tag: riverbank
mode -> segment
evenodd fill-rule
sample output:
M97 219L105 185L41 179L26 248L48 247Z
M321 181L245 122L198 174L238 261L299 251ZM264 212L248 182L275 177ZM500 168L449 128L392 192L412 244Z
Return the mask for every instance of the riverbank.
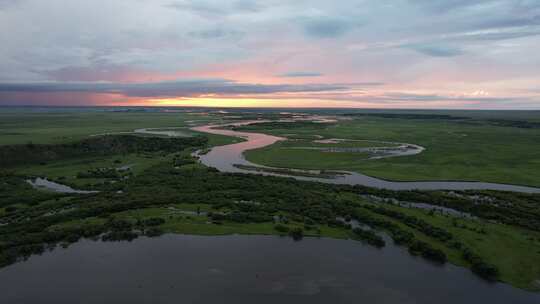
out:
M236 234L259 235L280 235L289 236L289 232L300 228L303 237L328 237L340 239L357 239L355 234L345 225L335 222L331 224L321 224L300 219L293 213L281 212L268 219L260 219L261 222L252 222L257 219L222 217L222 214L227 214L230 207L225 209L217 209L211 204L187 204L168 204L162 207L153 207L123 211L111 215L114 219L132 223L151 221L155 219L164 219L161 223L151 229L159 228L160 233L172 233L202 235L229 235ZM499 268L501 280L522 288L535 290L534 281L540 270L536 265L522 264L526 261L534 261L537 257L536 246L540 251L540 234L493 223L489 223L477 218L457 216L420 209L384 204L384 208L406 214L436 226L454 235L456 239L465 244ZM400 220L388 218L379 214L372 213L369 209L361 208L362 213L368 212L371 216L389 221L407 231L420 240L444 252L452 264L468 267L471 265L461 257L460 250L428 236L406 225ZM85 230L94 225L104 225L107 221L94 218L77 221L71 221L65 224L53 227L53 229ZM236 201L232 206L259 210L262 206L256 201ZM386 245L390 246L394 243L387 237ZM286 230L276 227L285 226ZM407 244L402 244L403 248L407 248ZM493 246L498 248L495 252Z
M216 147L204 155L200 155L200 161L207 166L215 168L223 172L235 172L292 177L298 179L339 184L357 185L394 190L488 190L511 191L529 193L540 193L540 188L530 187L517 185L470 181L425 181L403 182L385 180L355 172L343 171L347 174L337 175L332 179L311 177L308 171L302 176L301 174L289 175L281 172L277 173L274 171L289 169L284 167L261 166L246 160L244 153L254 153L258 151L265 151L266 148L286 139L261 133L241 132L224 128L245 126L266 122L268 121L249 121L239 122L222 125L210 125L192 128L195 131L236 137L248 140L242 143ZM271 163L279 162L279 152L274 152L270 154ZM310 151L302 150L296 151L308 160ZM253 168L259 166L262 170L242 170L241 166ZM331 170L337 170L340 168L321 168ZM270 163L263 160L262 164ZM336 153L340 155L347 155L344 153ZM318 166L314 164L313 170Z
M288 145L281 143L261 149L247 151L245 155L250 162L271 167L306 169L321 169L350 171L386 180L405 182L422 181L478 181L534 187L540 187L540 167L537 160L540 159L540 129L494 126L490 122L479 119L466 121L415 119L401 119L370 116L346 116L349 120L340 119L337 123L317 126L300 123L292 124L257 124L238 128L237 131L269 134L273 136L309 139L313 140L315 135L319 136L324 140L339 138L350 140L368 140L411 143L426 148L422 153L412 156L403 156L369 161L366 156L359 153L327 153L315 151L296 151L292 149L283 149Z

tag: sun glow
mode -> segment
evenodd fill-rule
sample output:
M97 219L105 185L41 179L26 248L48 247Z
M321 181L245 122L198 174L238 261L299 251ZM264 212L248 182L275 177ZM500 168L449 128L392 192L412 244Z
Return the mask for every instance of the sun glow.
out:
M304 99L274 99L240 98L199 97L197 98L176 98L154 99L147 100L149 105L158 106L185 106L208 107L269 107L286 108L309 107L315 107L319 108L328 107L357 107L366 106L366 104L345 102L341 101Z

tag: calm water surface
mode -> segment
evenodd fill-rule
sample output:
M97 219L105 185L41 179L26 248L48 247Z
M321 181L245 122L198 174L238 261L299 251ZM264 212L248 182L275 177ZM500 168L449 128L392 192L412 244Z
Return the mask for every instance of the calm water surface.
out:
M55 192L61 193L84 194L96 193L99 191L93 191L77 190L65 185L50 181L45 178L39 178L39 177L33 180L27 180L27 182L35 188L40 189L44 189Z
M529 293L503 284L489 284L479 279L465 269L449 265L437 266L409 255L401 248L390 246L380 250L353 241L309 238L294 243L291 239L268 236L233 236L211 237L179 235L166 235L155 239L141 238L132 242L104 243L85 240L65 249L58 249L0 270L1 303L41 304L104 303L336 303L502 303L540 303L540 294Z
M243 122L235 123L219 126L210 125L191 128L195 131L244 138L245 142L215 147L209 153L200 156L201 162L206 165L217 169L223 172L229 172L257 174L280 176L287 176L289 175L264 172L260 172L249 170L245 170L235 167L234 164L238 164L252 166L265 167L250 162L245 159L243 153L248 150L256 149L271 145L280 140L284 140L284 138L274 136L261 133L241 132L219 128L225 126L236 126L256 123L264 121L247 121ZM515 185L480 182L440 181L404 182L395 182L380 179L354 172L347 172L347 174L339 175L334 178L317 178L297 176L288 176L301 180L315 181L327 183L340 184L359 185L394 190L492 190L509 191L529 193L540 193L540 188Z

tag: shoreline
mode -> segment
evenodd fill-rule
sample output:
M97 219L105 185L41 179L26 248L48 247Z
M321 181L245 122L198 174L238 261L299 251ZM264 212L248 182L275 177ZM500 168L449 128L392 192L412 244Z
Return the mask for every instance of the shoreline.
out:
M337 177L332 179L291 175L240 169L237 165L246 166L257 167L263 170L281 170L285 169L294 170L301 170L310 171L305 169L282 167L271 167L253 163L246 159L244 153L247 151L263 148L286 139L279 137L262 133L242 132L236 131L229 129L219 129L223 127L238 126L267 122L267 120L259 120L255 121L250 121L234 122L226 124L214 125L204 125L191 128L194 131L236 137L246 140L242 145L236 144L214 147L206 155L198 155L201 162L209 167L213 167L223 172L257 174L297 178L295 179L327 183L357 185L392 190L464 190L483 190L508 191L526 193L540 193L540 188L525 185L461 180L418 180L408 181L390 180L372 176L357 172L337 170L331 170L329 171L340 172L347 175ZM220 150L229 154L229 159L238 161L234 163L224 163L222 159L218 160L216 154L215 159L211 159L213 150L219 154Z

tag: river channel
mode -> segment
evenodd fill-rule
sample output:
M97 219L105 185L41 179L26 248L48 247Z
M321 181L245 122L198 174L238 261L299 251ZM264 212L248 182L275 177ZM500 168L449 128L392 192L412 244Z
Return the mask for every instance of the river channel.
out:
M331 178L324 178L307 176L295 175L279 172L271 172L274 168L267 167L252 163L246 160L244 156L244 151L262 148L286 139L279 137L262 133L242 132L231 130L230 127L258 123L264 121L245 121L221 125L208 125L195 127L191 130L206 133L237 137L245 139L244 142L215 147L205 154L199 156L200 161L207 166L215 168L222 172L245 173L291 177L301 180L313 181L336 184L360 185L365 186L393 190L489 190L510 191L528 193L540 193L540 188L529 187L517 185L468 181L424 181L402 182L384 180L355 172L340 172L343 174L337 174ZM252 167L253 168L257 167L261 170L249 170L242 166Z

